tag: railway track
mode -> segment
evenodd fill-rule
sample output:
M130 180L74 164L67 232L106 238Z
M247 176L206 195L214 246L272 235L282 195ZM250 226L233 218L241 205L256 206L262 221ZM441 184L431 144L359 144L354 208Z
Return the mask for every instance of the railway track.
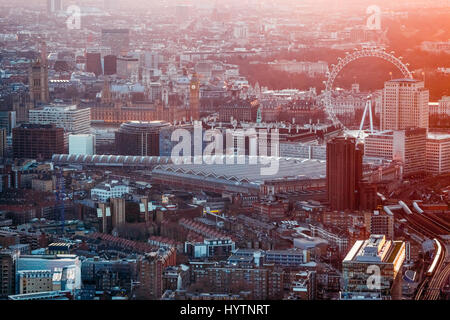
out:
M446 265L443 270L433 278L428 287L425 296L424 295L425 300L438 300L440 296L441 291L447 280L450 275L450 264Z
M429 279L430 278L425 278L425 279L419 287L415 297L415 300L422 300L421 298L424 291L428 283Z
M438 300L440 296L441 290L450 275L450 264L445 267L445 261L447 254L446 245L439 235L448 234L446 226L436 222L432 218L419 213L406 214L403 210L402 212L404 217L410 225L411 229L418 231L422 234L431 239L435 238L442 249L441 254L434 259L438 259L430 274L426 274L428 275L419 287L414 300Z

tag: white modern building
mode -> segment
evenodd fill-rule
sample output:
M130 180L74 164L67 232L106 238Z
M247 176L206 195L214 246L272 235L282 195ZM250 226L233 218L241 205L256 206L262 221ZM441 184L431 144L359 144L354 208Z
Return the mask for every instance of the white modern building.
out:
M426 146L426 171L429 173L438 175L450 172L450 134L446 134L428 133L428 136Z
M426 156L425 152L427 143L427 130L423 128L412 128L404 130L388 130L372 134L367 136L364 143L364 157L377 158L389 160L396 160L403 163L403 174L407 175L420 172L424 172L426 169Z
M84 155L94 155L95 153L96 148L95 150L96 142L95 135L89 134L81 134L77 135L70 135L69 138L69 154Z
M423 81L411 79L398 79L385 82L383 91L382 104L380 118L381 130L401 130L413 127L428 128L429 116L429 91L425 89Z
M364 157L387 159L385 160L393 160L393 131L387 130L388 131L383 131L368 135L364 141Z
M91 117L90 108L85 108L81 109L74 105L49 105L43 107L29 110L29 122L36 124L53 124L64 129L67 133L78 134L90 134L90 127Z
M111 183L103 183L91 189L91 198L97 200L101 202L105 202L112 198L120 198L124 195L130 192L130 187L117 180L112 180Z
M413 128L411 129L394 131L393 136L393 160L397 160L403 162L403 176L416 173L425 172L426 166L426 155L424 150L426 150L427 130L422 128Z

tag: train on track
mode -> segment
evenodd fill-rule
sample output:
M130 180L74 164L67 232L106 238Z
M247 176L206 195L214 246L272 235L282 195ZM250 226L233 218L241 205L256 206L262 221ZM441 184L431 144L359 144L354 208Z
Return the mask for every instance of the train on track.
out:
M442 246L439 240L438 239L434 239L435 244L437 249L436 248L436 253L432 262L426 273L427 278L428 277L432 277L434 274L438 265L439 261L440 261L443 254Z

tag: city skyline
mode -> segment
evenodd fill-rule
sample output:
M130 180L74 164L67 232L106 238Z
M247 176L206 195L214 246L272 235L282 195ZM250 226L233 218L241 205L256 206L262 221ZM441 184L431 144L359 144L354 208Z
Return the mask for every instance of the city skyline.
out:
M450 1L262 0L231 1L181 0L153 1L56 0L11 2L0 0L0 271L0 303L36 300L158 300L169 318L201 316L219 318L234 315L277 316L281 305L298 309L300 302L317 300L321 304L352 301L427 300L450 300L450 264L448 259L450 225Z

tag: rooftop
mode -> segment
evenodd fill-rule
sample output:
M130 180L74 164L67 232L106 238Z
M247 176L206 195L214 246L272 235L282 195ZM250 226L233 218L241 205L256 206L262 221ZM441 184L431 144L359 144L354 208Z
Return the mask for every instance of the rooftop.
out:
M350 262L373 263L393 263L403 245L403 241L395 241L387 240L384 235L371 235L369 239L364 241L360 240L356 241L354 245L350 250L347 255L342 262Z
M401 78L397 79L393 79L386 82L407 82L414 83L423 82L420 80L413 79L407 78Z
M427 138L433 140L445 140L450 139L450 133L435 133L429 132Z
M217 164L217 163L206 165L202 162L201 164L170 164L157 166L152 173L181 176L214 181L222 180L223 182L235 184L244 184L258 186L267 180L295 178L314 179L320 179L325 177L326 173L326 162L321 160L285 158L271 158L272 161L278 161L278 169L273 175L261 175L261 169L270 166L259 163L255 164L249 164L249 158L245 156L245 162L242 164L227 164L224 155L222 159L223 164Z

